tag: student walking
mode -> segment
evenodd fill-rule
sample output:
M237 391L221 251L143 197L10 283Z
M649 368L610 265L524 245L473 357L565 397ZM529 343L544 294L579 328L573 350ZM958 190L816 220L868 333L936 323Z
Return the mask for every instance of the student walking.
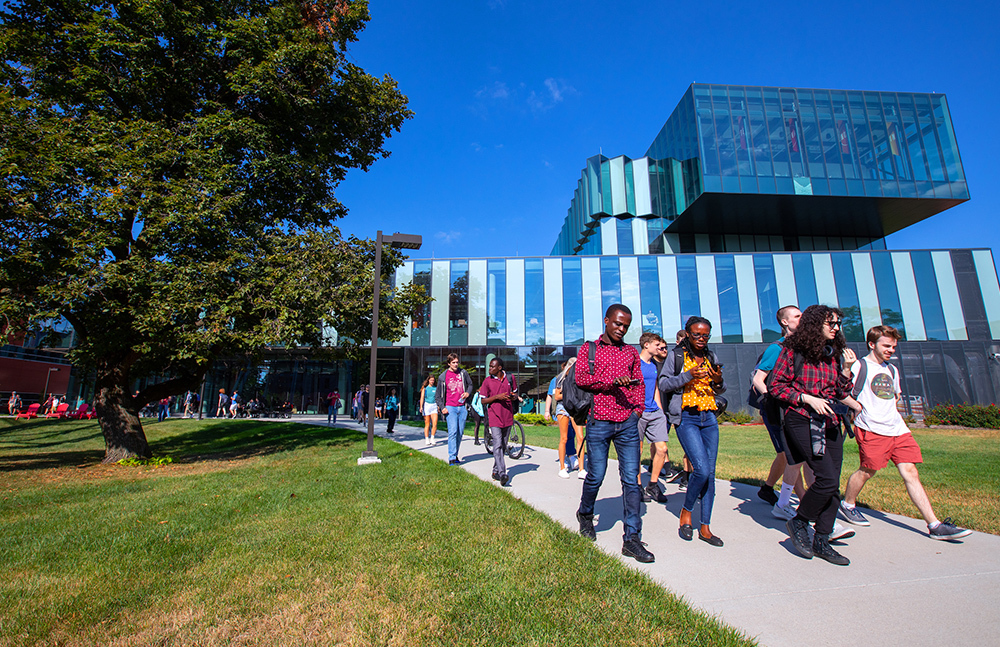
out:
M519 399L517 395L517 384L515 378L505 372L503 361L497 357L490 361L488 369L489 375L479 389L482 403L486 408L486 416L488 428L491 435L494 460L492 478L500 482L501 486L506 486L509 480L504 457L514 419L515 406Z
M336 424L337 415L340 405L340 401L339 390L335 389L332 392L328 393L327 399L328 419L328 424Z
M666 503L667 499L660 489L659 476L667 457L667 443L669 439L669 426L662 406L660 393L657 384L658 367L654 360L657 347L663 340L657 333L645 332L639 338L641 367L644 382L645 394L644 408L638 423L638 429L640 436L640 457L643 437L649 441L652 456L649 483L643 491L643 501L654 501L658 503Z
M461 369L458 354L452 353L447 356L448 367L438 378L439 387L436 392L435 397L439 412L445 416L448 432L448 443L449 465L456 465L461 464L458 455L467 416L465 402L474 389L471 378L465 369Z
M860 458L860 467L848 480L844 500L840 503L839 516L847 522L862 526L871 525L856 507L857 498L867 481L892 460L902 477L909 496L925 520L930 538L941 540L954 540L970 535L972 531L958 527L948 518L942 522L938 520L920 480L916 464L922 463L922 455L919 447L895 405L901 393L898 371L888 363L902 335L892 326L879 325L868 330L867 341L870 353L851 367L854 381L853 395L863 408L854 421Z
M576 357L571 357L562 365L560 373L550 381L549 392L547 396L544 416L547 421L551 419L550 407L553 400L556 404L556 415L560 436L558 445L559 477L566 479L570 478L569 472L573 467L573 457L568 449L573 446L572 439L569 435L570 426L574 429L575 447L579 453L575 460L579 468L578 477L581 481L586 478L587 472L584 468L585 448L584 444L585 432L585 427L576 423L569 414L562 403L562 391L566 377L570 370L576 364Z
M425 444L432 445L436 442L435 438L439 415L438 406L436 402L437 378L433 375L428 375L422 384L419 404L420 412L423 416L425 424L424 426Z
M398 413L399 404L395 388L392 388L384 403L387 419L387 433L391 434L394 433L394 427Z
M857 358L848 347L841 331L843 315L840 310L821 305L812 305L803 312L797 330L788 337L774 367L770 394L788 405L783 424L786 454L789 463L806 462L816 477L802 498L795 517L785 523L794 547L804 558L811 559L814 555L836 565L849 565L849 559L837 552L829 543L840 502L839 491L843 454L843 436L840 417L831 407L832 401L839 401L859 413L862 407L851 397L851 366ZM815 522L815 532L811 542L808 531L810 522Z
M692 513L697 500L701 499L699 539L715 547L723 547L723 541L711 531L710 526L715 494L715 474L719 437L716 395L725 391L721 368L715 355L707 346L711 335L711 324L706 318L691 316L685 324L686 338L667 356L659 381L660 390L671 394L668 401L668 417L676 425L678 439L691 462L692 468L679 522L679 536L689 542L693 537Z
M229 402L229 397L226 393L224 388L219 389L218 404L215 418L225 417L227 411Z
M596 541L596 533L593 523L595 502L607 469L609 448L613 441L618 456L619 472L622 487L624 532L622 554L644 563L653 562L655 558L641 540L641 495L638 483L639 457L638 421L644 405L645 393L638 351L623 341L632 321L632 312L621 303L609 306L604 319L605 331L596 341L583 344L578 354L575 375L576 384L594 394L587 425L587 439L590 469L584 481L577 517L581 535ZM594 373L589 372L591 343L594 350Z

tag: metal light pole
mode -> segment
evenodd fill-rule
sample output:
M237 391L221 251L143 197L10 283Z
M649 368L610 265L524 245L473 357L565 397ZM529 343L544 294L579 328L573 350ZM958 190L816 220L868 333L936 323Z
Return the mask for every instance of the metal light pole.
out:
M60 368L54 367L50 367L48 370L44 389L41 397L40 398L40 402L48 392L49 380L51 373L60 371Z
M358 465L378 463L382 462L374 449L374 440L375 386L378 336L378 322L381 276L381 253L383 244L387 243L394 248L419 249L422 243L422 236L396 233L385 237L379 229L376 236L373 299L373 310L369 381L368 427L367 434L367 449L358 460Z

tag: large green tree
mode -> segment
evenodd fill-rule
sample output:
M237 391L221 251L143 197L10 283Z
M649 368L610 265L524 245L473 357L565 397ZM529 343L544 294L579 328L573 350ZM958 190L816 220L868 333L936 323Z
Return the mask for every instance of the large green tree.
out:
M77 329L74 363L96 372L96 409L107 444L106 462L150 453L137 413L140 404L197 386L216 356L252 352L268 344L318 345L323 325L332 325L348 343L365 343L370 337L373 242L342 237L333 223L347 212L333 192L350 168L366 168L387 153L385 141L412 113L391 77L375 78L350 61L346 51L369 19L366 0L127 0L123 1L27 0L4 3L0 16L0 308L8 329L32 329L63 317ZM421 290L389 291L388 277L403 258L389 249L383 256L380 337L399 338L412 309L426 300ZM133 398L128 387L136 377L170 375Z

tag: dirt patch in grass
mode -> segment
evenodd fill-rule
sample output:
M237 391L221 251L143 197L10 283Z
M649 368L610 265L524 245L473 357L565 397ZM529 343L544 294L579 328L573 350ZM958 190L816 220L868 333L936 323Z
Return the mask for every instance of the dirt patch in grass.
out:
M71 467L62 467L8 471L0 471L0 488L7 490L20 489L27 487L117 479L124 481L139 481L154 477L184 477L236 469L253 463L259 460L260 456L234 458L200 458L198 462L185 462L156 466L132 466L103 464L99 462Z

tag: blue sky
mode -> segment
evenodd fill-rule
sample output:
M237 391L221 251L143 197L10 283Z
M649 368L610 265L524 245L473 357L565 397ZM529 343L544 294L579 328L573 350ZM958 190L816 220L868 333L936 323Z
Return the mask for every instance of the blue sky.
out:
M352 171L337 192L351 214L339 223L344 232L370 238L378 230L422 234L425 244L412 258L549 255L586 159L594 154L641 156L691 82L941 93L947 95L972 200L889 237L889 248L1000 247L998 156L1000 145L1000 37L1000 10L995 2L697 3L663 1L561 2L506 0L467 0L432 3L371 0L372 22L350 50L353 60L372 74L393 76L416 115L387 143L392 155L365 172Z

